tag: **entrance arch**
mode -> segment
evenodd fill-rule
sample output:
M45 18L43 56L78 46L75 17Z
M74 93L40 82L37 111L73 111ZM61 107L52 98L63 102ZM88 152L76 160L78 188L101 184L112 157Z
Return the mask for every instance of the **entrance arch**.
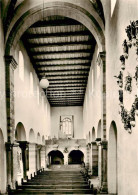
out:
M4 140L3 134L0 128L0 193L4 193L4 191L6 187L6 181L5 168L4 155L5 153Z
M48 156L49 160L49 165L55 165L60 164L64 164L64 156L62 152L58 150L51 150L53 151L49 152Z
M108 155L108 189L109 193L111 193L116 194L117 192L117 127L115 122L113 121L110 126L109 133L109 138Z
M73 150L69 153L68 157L69 161L68 159L68 164L82 164L83 161L84 163L84 156L83 152L82 152L79 150Z

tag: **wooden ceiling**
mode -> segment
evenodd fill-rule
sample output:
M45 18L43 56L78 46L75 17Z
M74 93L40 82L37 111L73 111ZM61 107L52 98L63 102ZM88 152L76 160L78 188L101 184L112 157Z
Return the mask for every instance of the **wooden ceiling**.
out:
M67 18L59 16L50 16L45 19L34 24L25 32L22 38L24 44L26 48L37 74L40 79L45 76L49 81L50 84L46 92L47 97L49 102L51 106L82 106L83 104L86 87L93 54L95 46L95 39L86 27L80 23L72 19Z

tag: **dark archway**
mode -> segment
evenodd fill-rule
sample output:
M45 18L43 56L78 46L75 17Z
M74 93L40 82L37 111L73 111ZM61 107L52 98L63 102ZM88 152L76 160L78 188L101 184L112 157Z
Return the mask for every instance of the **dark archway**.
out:
M82 152L79 150L74 150L70 152L68 157L69 159L68 163L71 164L82 164L83 161L84 163L84 156L83 152Z
M55 165L60 164L64 164L64 157L63 153L58 150L54 150L52 151L48 154L49 160L49 165Z

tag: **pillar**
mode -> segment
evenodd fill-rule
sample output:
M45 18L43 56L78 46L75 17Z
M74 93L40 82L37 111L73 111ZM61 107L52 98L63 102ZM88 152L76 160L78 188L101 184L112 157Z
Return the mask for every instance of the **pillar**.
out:
M101 188L102 182L102 147L100 143L98 146L98 174L99 184L99 188Z
M46 166L46 146L44 144L41 148L41 155L40 153L41 157L41 168L44 168L45 170Z
M92 142L92 175L94 176L98 176L98 148L96 142Z
M101 112L102 110L101 121L101 125L103 134L102 151L102 157L101 159L102 167L101 174L102 172L101 181L101 189L105 192L107 192L108 191L107 186L107 164L104 163L107 163L107 156L106 152L107 154L107 147L104 147L105 145L106 142L107 144L106 137L106 53L104 52L100 52L98 58L99 64L101 65L102 75L101 73L102 77L101 87L102 95L102 99L101 106L102 104ZM104 148L105 148L106 148L105 150Z
M15 176L14 171L14 167L13 165L17 162L12 162L16 159L12 157L14 153L13 150L13 143L15 139L15 123L14 98L14 70L16 69L17 65L17 64L13 56L5 56L6 75L6 76L6 99L7 117L7 141L6 145L7 159L7 185L10 185L8 186L12 187L14 186L14 182L16 178L14 178Z
M19 145L21 149L22 153L22 157L23 167L23 179L26 180L27 178L27 174L28 168L27 170L28 165L27 162L28 164L27 155L27 149L28 151L27 147L28 149L28 144L30 144L26 141L19 141Z
M64 165L68 165L68 153L64 153Z
M101 191L103 192L107 192L107 141L102 141L102 167L101 165L102 169L102 182Z
M33 173L37 171L37 167L36 154L37 156L36 151L36 147L37 147L35 143L29 143L29 173L28 177L30 178L31 174L33 175L35 174Z
M37 159L36 157L37 161L37 171L41 169L41 151L40 153L42 146L43 145L37 145L36 149Z

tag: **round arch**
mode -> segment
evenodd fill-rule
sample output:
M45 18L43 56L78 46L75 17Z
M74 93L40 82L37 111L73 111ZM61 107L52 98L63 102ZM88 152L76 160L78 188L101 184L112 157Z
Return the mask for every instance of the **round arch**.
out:
M111 193L116 194L117 192L117 127L115 121L112 121L110 127L109 132L109 136L108 153L108 182L109 180L108 184L108 188L110 194Z
M92 142L95 142L96 137L95 132L95 128L93 126L92 131Z
M97 130L97 138L102 138L102 131L101 124L101 120L99 120Z
M41 144L41 137L39 131L37 134L37 143L40 144Z
M0 130L0 192L3 193L4 193L6 186L6 182L5 167L5 160L4 159L5 147L3 134L1 128Z
M58 150L53 150L49 152L48 155L49 161L49 165L55 165L60 164L64 164L64 156L62 152Z
M26 133L24 125L20 122L19 122L16 127L15 137L17 141L26 141Z
M34 143L35 143L36 139L35 141L35 134L33 129L30 129L29 136L29 142Z
M72 150L68 155L68 164L82 164L84 161L84 153L82 151L78 150Z
M40 20L45 16L45 17L55 15L59 15L71 18L76 20L86 26L93 35L94 36L99 48L99 51L103 51L106 49L105 48L104 26L102 21L90 3L91 10L84 9L83 7L80 7L80 4L75 4L72 0L72 4L71 2L56 2L56 0L54 1L45 3L44 6L45 9L43 11L43 4L41 1L39 5L35 5L29 9L29 11L25 8L21 11L22 15L19 14L21 18L15 19L13 26L11 26L6 38L6 48L5 55L13 55L14 50L19 40L23 34L31 25Z

